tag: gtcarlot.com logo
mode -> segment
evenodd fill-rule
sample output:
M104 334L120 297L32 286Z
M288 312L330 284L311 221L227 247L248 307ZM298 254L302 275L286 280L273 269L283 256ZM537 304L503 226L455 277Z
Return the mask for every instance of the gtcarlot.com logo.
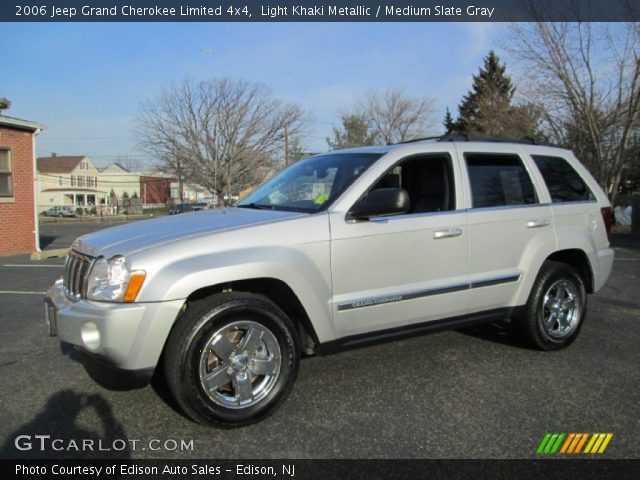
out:
M540 443L536 451L537 454L603 454L613 437L613 433L547 433Z
M18 435L14 441L14 445L17 450L24 451L76 451L114 452L146 450L159 451L194 451L194 440L176 439L152 439L148 440L134 439L70 439L56 438L49 435Z

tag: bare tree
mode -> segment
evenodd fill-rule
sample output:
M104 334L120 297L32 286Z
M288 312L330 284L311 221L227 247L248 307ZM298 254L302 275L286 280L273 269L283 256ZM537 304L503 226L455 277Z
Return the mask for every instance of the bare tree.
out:
M114 163L118 164L125 169L130 172L134 172L142 170L143 166L143 161L137 156L126 155L122 155L115 158Z
M524 68L523 82L528 80L530 94L545 107L548 132L557 140L574 149L590 168L611 199L615 199L629 155L633 131L638 129L640 102L640 33L637 23L598 24L587 22L538 22L512 24L505 47ZM535 18L542 19L542 14L533 10Z
M301 108L295 104L285 103L274 97L268 89L262 85L223 78L197 82L186 80L179 85L165 88L158 98L144 102L136 119L141 146L153 154L161 162L162 170L177 176L180 182L187 180L202 185L220 198L225 194L230 195L235 185L255 183L260 180L259 176L269 170L278 155L284 152L284 132L287 127L290 135L298 133L303 125L303 114Z
M333 138L326 138L328 146L333 150L363 146L375 145L377 138L376 132L372 132L372 127L370 121L366 115L362 112L358 114L341 114L342 127L333 126Z
M372 90L355 100L354 104L350 111L341 113L342 127L333 129L334 138L326 141L332 149L363 145L385 144L394 143L424 136L434 129L437 123L434 119L434 99L427 97L411 97L402 88L390 88L383 91Z
M369 91L356 102L357 109L361 111L363 116L368 119L372 129L376 136L379 143L393 143L408 140L426 135L429 131L434 129L437 123L434 119L434 99L427 97L411 97L402 89L397 87L387 89L383 91Z

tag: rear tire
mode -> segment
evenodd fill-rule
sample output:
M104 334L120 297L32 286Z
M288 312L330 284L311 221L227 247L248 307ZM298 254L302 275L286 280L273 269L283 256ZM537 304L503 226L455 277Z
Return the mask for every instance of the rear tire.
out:
M577 337L584 321L587 309L587 297L584 282L577 270L568 264L557 262L547 261L543 265L532 288L528 301L521 313L512 319L515 331L526 343L535 348L546 350L558 350L569 346Z
M266 297L250 293L230 292L216 294L191 303L170 334L164 358L164 366L168 386L177 403L186 414L195 421L204 424L225 427L237 427L257 422L274 412L282 403L290 391L296 378L300 359L299 344L295 328L284 312Z

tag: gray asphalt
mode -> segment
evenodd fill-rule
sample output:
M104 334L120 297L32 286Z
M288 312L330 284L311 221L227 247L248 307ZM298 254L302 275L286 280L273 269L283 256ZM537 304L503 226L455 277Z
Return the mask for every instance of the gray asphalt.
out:
M0 290L37 293L0 293L0 439L3 457L17 457L232 458L532 458L545 432L612 432L614 436L602 458L640 458L640 241L618 240L613 276L602 291L590 297L588 318L577 341L567 350L550 353L526 349L509 336L503 325L488 325L467 330L439 333L328 356L304 358L293 393L277 413L262 423L236 430L219 430L196 425L174 410L161 383L133 390L115 391L103 388L92 380L74 356L61 349L56 338L47 337L41 293L62 273L62 258L31 262L25 257L0 258ZM66 440L82 438L103 439L103 447L116 438L140 440L137 450L86 452L17 451L13 443L16 435L46 434ZM50 244L69 244L73 236L95 227L75 225L61 231L43 228L42 235L54 237ZM193 450L174 451L142 449L151 439L193 441Z

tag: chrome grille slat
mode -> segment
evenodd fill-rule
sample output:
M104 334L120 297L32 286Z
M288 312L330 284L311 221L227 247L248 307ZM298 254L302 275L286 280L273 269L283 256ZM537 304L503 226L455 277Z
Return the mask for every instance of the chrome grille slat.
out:
M93 260L92 258L81 254L75 251L71 250L68 255L65 265L65 271L63 277L63 283L67 296L73 300L78 300L86 296L86 281L89 270Z
M66 258L65 265L63 281L63 283L66 289L67 284L68 286L69 284L69 276L70 270L71 256L68 254Z

